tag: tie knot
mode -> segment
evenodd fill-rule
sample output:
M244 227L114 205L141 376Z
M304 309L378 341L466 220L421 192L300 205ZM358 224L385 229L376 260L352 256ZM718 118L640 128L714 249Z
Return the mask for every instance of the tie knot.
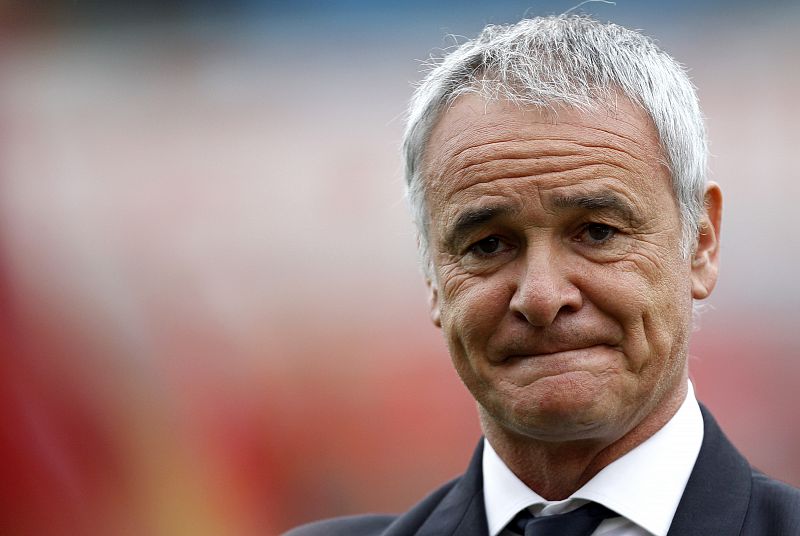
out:
M599 503L591 502L570 512L555 515L535 517L531 515L527 508L521 511L508 525L511 530L526 536L589 536L604 519L615 517L619 515Z

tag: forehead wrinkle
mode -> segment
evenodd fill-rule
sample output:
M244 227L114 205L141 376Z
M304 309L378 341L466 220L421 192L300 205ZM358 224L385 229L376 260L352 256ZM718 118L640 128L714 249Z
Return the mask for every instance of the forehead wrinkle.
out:
M432 130L423 153L423 168L427 168L429 164L443 159L452 160L458 157L464 152L474 148L491 145L519 141L519 132L526 124L516 119L502 118L502 120L484 112L474 116L462 117L454 114L453 105L448 111L440 117ZM438 145L437 158L431 160L430 149ZM468 136L467 145L462 145L465 132Z
M544 189L568 187L560 184L550 184L554 181L569 181L569 187L580 188L581 184L607 180L626 183L627 179L618 175L622 174L637 173L642 170L632 170L623 166L607 162L598 162L593 158L589 163L581 161L567 167L561 158L560 164L533 162L539 169L533 169L530 165L516 171L510 171L506 167L490 172L479 169L468 174L461 173L447 181L437 181L436 189L445 203L449 205L465 203L482 196L491 195L497 192L506 192L502 196L512 192L519 193L530 186ZM530 179L525 184L507 183L515 180Z
M513 155L524 152L518 142L525 141L517 136L511 136L489 141L481 140L471 144L459 148L451 154L448 154L449 147L445 143L440 147L436 158L430 164L436 164L442 170L437 174L437 178L446 175L451 168L462 169L469 166L472 161L484 162L486 157L492 155L497 146L509 145L506 152ZM448 144L457 147L459 138L461 133L457 133L454 137L455 142Z
M653 155L659 163L662 149L651 120L647 114L634 109L632 114L618 110L607 116L596 113L580 114L578 119L570 118L560 119L558 112L550 120L542 118L542 110L531 110L536 114L533 120L526 120L527 110L518 108L509 111L513 114L510 118L506 110L500 110L500 118L487 111L488 102L483 101L482 110L466 117L459 115L453 106L441 117L433 131L422 164L423 174L431 179L439 179L451 173L453 168L466 168L475 160L493 160L493 151L513 157L530 152L525 147L526 143L546 144L554 154L570 154L570 144L579 147L602 148L627 154L633 158L644 162L648 155ZM587 124L596 119L605 120L609 126ZM636 155L639 151L631 151L630 144L641 148L641 157ZM469 108L468 99L461 97L458 102ZM428 151L436 146L435 155ZM570 114L576 111L567 109Z
M514 178L538 175L549 172L552 168L568 172L584 167L606 165L619 168L632 173L639 173L643 170L637 167L636 162L648 167L648 162L624 150L588 144L577 144L587 149L599 149L603 151L584 151L577 153L573 151L554 151L543 154L537 150L535 156L528 155L515 157L505 156L488 160L480 159L476 162L462 167L452 172L452 180L459 182L466 182L472 184L502 178ZM448 169L441 175L448 175Z
M569 154L571 144L584 147L602 147L612 150L621 151L633 156L636 151L631 151L627 145L631 144L641 149L642 156L649 154L654 150L660 154L661 148L660 141L649 117L635 118L631 121L615 116L606 118L611 125L594 125L567 120L550 122L514 120L494 121L478 126L471 124L465 125L464 131L470 132L471 136L479 139L484 134L490 134L493 139L463 146L448 155L448 150L452 146L458 147L461 131L457 131L447 142L442 142L440 153L444 153L447 160L457 160L476 149L474 158L481 158L483 151L493 151L500 145L509 144L509 153L526 152L524 145L528 143L544 144L546 148L553 145L563 147L549 147L555 154ZM536 132L537 128L547 129L543 132ZM614 130L614 125L623 128ZM518 148L521 143L524 147Z
M636 155L637 151L631 151L626 141L642 149L642 154L647 154L653 149L659 148L657 142L653 144L643 144L637 138L621 135L609 130L579 125L568 125L581 129L604 133L597 140L587 139L586 135L557 132L542 134L519 132L515 135L485 142L473 143L460 148L451 154L447 154L446 146L442 147L440 153L445 153L440 159L455 163L465 161L465 165L474 160L484 160L486 156L492 156L495 151L500 157L513 159L518 155L528 156L531 152L546 156L568 156L575 153L576 148L604 149L625 154L640 161L644 159ZM620 144L614 137L624 141ZM555 127L569 124L563 123L552 127Z
M612 152L622 158L629 158L645 165L652 165L653 162L649 162L645 156L640 156L639 154L620 147L614 147L607 145L600 145L589 143L576 141L573 143L587 149L599 149ZM596 154L593 150L590 154Z
M617 117L608 117L609 121L612 125L592 125L567 121L557 123L554 127L561 126L567 126L573 128L576 132L569 132L559 133L559 138L550 138L577 146L589 148L601 148L621 153L640 161L647 163L648 157L655 157L654 161L661 157L662 148L654 126L648 117L644 117L640 121L634 122L627 121ZM628 127L622 131L613 129L615 125L621 127L620 123ZM589 137L588 133L596 133ZM635 147L630 147L631 143Z
M530 161L530 171L526 175L536 174L538 169L547 169L566 162L566 170L574 169L582 165L600 164L604 163L636 173L642 172L634 164L639 163L647 167L658 163L658 159L651 159L652 150L631 138L619 136L630 144L616 143L608 139L586 141L584 137L564 137L560 139L549 136L529 136L468 145L451 154L439 156L440 170L436 178L440 179L449 175L455 180L463 178L469 179L473 174L489 174L493 178L502 177L516 162L525 165L525 161ZM525 176L516 171L508 171L509 176ZM643 151L632 151L629 144L641 147ZM592 130L607 132L601 129Z
M584 126L583 128L603 133L601 140L609 142L608 148L612 149L610 141L616 139L623 140L640 148L643 155L646 155L656 151L656 156L660 156L661 148L658 138L652 126L642 129L636 129L640 135L636 137L627 135L597 126ZM621 149L631 155L633 153L621 148ZM621 143L619 147L623 147L627 143ZM636 125L629 125L635 128Z

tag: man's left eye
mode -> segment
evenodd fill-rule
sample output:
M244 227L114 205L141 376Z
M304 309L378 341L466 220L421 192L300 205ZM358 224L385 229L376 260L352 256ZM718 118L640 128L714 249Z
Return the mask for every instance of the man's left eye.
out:
M606 242L613 238L617 232L617 229L608 225L596 223L592 223L585 226L580 234L579 239L582 241L597 244L601 244Z

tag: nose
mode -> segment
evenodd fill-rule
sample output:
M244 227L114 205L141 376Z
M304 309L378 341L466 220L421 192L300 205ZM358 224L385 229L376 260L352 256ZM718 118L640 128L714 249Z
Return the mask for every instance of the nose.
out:
M558 256L552 251L529 251L525 258L525 265L521 270L515 291L510 302L510 309L514 315L534 326L544 327L553 323L560 313L577 312L584 302L580 290L568 277L569 269L568 261Z

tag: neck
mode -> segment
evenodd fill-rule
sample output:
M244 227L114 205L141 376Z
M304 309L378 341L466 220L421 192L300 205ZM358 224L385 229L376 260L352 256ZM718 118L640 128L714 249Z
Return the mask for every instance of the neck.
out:
M511 431L495 420L481 408L480 414L482 426L487 439L499 456L516 476L531 489L546 500L563 500L572 495L604 468L649 438L665 425L679 409L686 395L685 383L683 389L657 404L656 408L637 420L632 428L600 437L565 441L546 441Z

